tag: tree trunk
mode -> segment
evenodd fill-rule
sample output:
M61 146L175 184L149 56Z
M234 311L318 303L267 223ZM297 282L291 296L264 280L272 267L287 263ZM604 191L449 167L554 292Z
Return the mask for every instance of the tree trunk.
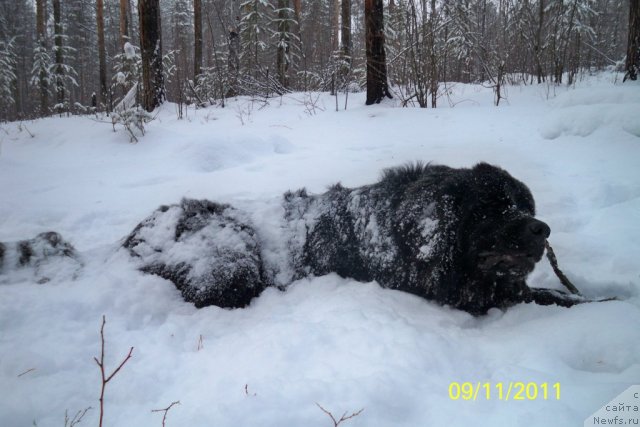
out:
M64 73L63 36L61 17L61 7L60 0L53 0L54 30L55 60L56 67L55 68L55 75L57 99L57 104L64 104L65 100Z
M277 49L277 66L279 83L285 88L289 87L288 74L289 70L290 38L289 34L290 30L289 21L289 0L278 0L278 25L279 41Z
M142 102L143 106L147 111L151 112L165 100L165 93L162 60L161 23L159 0L138 0L138 12L140 20L140 42L142 62Z
M303 90L307 92L308 86L308 80L307 73L308 69L307 62L307 57L303 43L302 30L302 15L301 0L293 0L294 15L296 23L296 31L299 41L300 45L300 52L302 59L302 63L298 65L298 70L300 70L300 66L302 66L304 78L303 81Z
M294 12L297 22L300 23L301 13L301 0L293 0L294 6Z
M121 42L121 46L124 50L125 43L129 41L129 33L128 26L129 28L128 15L128 0L120 0L120 17L119 25Z
M429 70L430 82L431 104L431 108L436 108L437 104L438 86L438 60L436 50L436 0L431 0L430 6L429 31Z
M203 37L202 24L202 7L201 0L194 0L193 4L194 10L194 80L196 82L197 76L201 74L202 60Z
M637 80L640 69L640 0L630 0L629 26L628 43L626 59L626 72L625 79Z
M578 4L578 0L574 0L572 5L570 14L568 22L568 26L561 41L562 45L562 52L559 58L558 66L556 72L556 82L561 83L566 66L568 50L570 43L572 33L574 29L574 19L577 12ZM637 4L638 0L635 0Z
M39 47L45 51L46 51L46 19L45 15L46 9L46 0L36 0L36 27ZM48 115L48 106L49 102L48 95L48 84L46 72L42 69L39 75L40 97L40 115Z
M342 0L341 9L341 37L342 51L343 59L350 62L351 54L351 0Z
M331 46L332 54L338 51L339 45L339 28L340 6L340 0L332 0L331 3Z
M228 40L228 47L229 51L228 60L229 85L229 89L226 95L228 97L236 96L238 92L238 79L240 64L239 54L240 50L240 43L239 28L235 26L229 29Z
M100 101L106 106L108 112L110 112L110 105L108 93L109 93L107 85L106 58L106 54L104 33L103 0L97 0L96 5L97 33L98 44L99 64Z
M380 103L385 96L392 98L389 92L387 80L386 59L384 44L384 33L383 4L383 0L365 0L365 16L367 79L367 94L366 105L370 105L376 103Z
M539 0L538 23L536 34L536 41L534 47L534 53L536 65L536 71L538 84L542 83L544 79L544 73L542 67L542 53L543 49L542 42L542 32L544 21L544 0Z

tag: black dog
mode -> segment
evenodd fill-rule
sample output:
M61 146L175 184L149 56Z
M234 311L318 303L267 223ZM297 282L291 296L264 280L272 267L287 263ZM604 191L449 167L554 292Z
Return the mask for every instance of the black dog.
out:
M288 243L290 265L268 268L263 260L260 236L244 215L231 207L206 201L183 200L181 204L162 207L138 226L125 241L124 247L142 262L141 269L169 279L181 290L184 298L199 306L242 307L267 286L273 285L277 269L291 270L290 281L313 274L322 275L332 272L361 281L375 280L384 287L406 291L475 314L482 314L492 307L505 308L524 301L569 306L581 301L561 292L527 287L525 279L543 255L545 242L550 233L548 225L534 218L535 212L534 200L528 188L500 168L482 163L468 170L420 164L386 170L378 183L353 189L336 185L322 195L308 195L305 190L285 193L283 227Z

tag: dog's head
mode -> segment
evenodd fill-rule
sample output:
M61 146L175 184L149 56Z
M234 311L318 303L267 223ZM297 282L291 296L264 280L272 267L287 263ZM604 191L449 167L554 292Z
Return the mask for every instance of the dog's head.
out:
M535 206L533 197L527 186L499 168L485 163L481 163L470 169L455 169L443 166L421 165L394 169L386 173L385 180L390 196L389 206L394 206L393 231L403 265L399 267L403 272L401 288L476 314L485 313L490 307L505 307L527 299L528 288L525 279L543 255L550 228L543 222L535 218Z
M459 246L466 269L473 270L473 277L488 281L505 283L521 281L531 272L544 253L545 242L551 231L547 224L535 218L535 206L533 197L526 185L514 178L505 171L497 167L482 163L471 169L468 184L468 191L461 202L465 214L458 231Z

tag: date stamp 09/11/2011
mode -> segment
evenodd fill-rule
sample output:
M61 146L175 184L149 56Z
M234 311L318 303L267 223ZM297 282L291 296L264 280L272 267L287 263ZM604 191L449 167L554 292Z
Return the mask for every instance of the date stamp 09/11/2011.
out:
M545 382L541 383L531 382L498 382L494 383L486 382L451 382L448 389L449 399L454 400L475 401L482 400L522 401L543 400L560 400L561 396L561 385L557 382L552 384Z
M448 393L451 400L473 401L483 400L520 401L547 400L561 400L561 387L559 382L554 383L518 382L451 382L448 389ZM640 385L631 385L584 420L584 426L588 427L605 424L622 425L640 425Z

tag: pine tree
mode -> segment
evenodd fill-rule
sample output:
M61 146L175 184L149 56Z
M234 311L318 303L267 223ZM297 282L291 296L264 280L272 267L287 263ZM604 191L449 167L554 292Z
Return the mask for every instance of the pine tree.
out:
M242 15L240 22L240 31L241 49L240 60L245 69L245 73L253 75L256 79L263 65L262 62L262 53L267 49L268 45L267 41L269 37L273 32L268 26L271 21L270 17L273 10L273 6L268 0L244 0L240 7Z
M13 89L17 79L17 77L14 70L15 70L17 63L17 57L14 48L15 50L14 37L6 42L4 41L0 41L0 122L9 117L9 109L15 105L14 91Z
M33 66L31 72L31 85L39 88L40 94L40 105L39 112L42 117L49 113L49 89L52 78L51 74L52 62L47 47L43 46L43 42L38 42L34 48Z
M124 97L135 84L139 82L141 70L141 60L140 49L128 42L126 42L123 49L123 52L114 57L114 74L113 78L114 82L114 87L120 87L121 89L122 97Z
M228 55L227 68L230 79L230 91L231 89L230 97L238 93L237 82L240 69L240 55L241 45L240 40L239 27L235 26L231 26L228 31Z
M120 0L119 5L119 24L120 40L123 50L126 43L130 41L129 26L129 15L128 15L130 7L129 0Z
M98 46L99 68L100 97L100 101L106 106L108 113L111 109L111 105L110 92L107 85L107 78L106 51L105 42L104 19L104 7L103 0L96 0L96 23Z
M350 63L351 59L352 52L351 33L351 0L342 0L341 5L341 53L344 60Z
M69 104L67 100L69 92L64 89L70 85L77 86L76 76L77 77L75 69L66 63L69 56L74 50L68 46L68 38L64 33L64 27L62 21L62 9L60 0L53 0L54 24L54 49L55 63L52 70L52 83L54 84L56 93L56 105L55 110L60 112L69 110Z
M275 11L276 18L274 19L275 29L274 36L277 40L276 49L277 53L276 57L277 61L278 81L283 88L288 89L290 82L290 68L295 59L299 58L297 51L297 47L300 41L298 37L293 31L297 24L294 14L294 10L290 8L290 4L289 0L278 0L278 7Z
M387 52L391 60L388 65L389 76L393 85L401 85L407 81L407 71L405 49L405 42L407 35L408 27L405 23L405 19L408 15L406 6L403 0L390 0L389 3L388 13L385 17L385 39Z
M37 43L34 49L34 60L32 70L32 85L39 86L40 92L40 109L39 113L43 116L48 114L49 110L49 92L50 78L51 60L48 52L46 40L46 4L45 0L36 0L36 21Z
M547 42L551 47L553 66L553 78L556 83L562 83L563 74L566 70L568 58L567 56L571 50L575 51L580 48L572 44L576 38L593 33L593 31L589 24L590 17L594 14L593 5L595 0L550 0L547 9L549 12L551 30L548 34Z
M165 99L165 92L163 68L162 53L161 24L161 17L160 13L159 0L138 0L138 13L140 21L140 38L142 65L142 104L144 109L149 112L153 111L156 107L163 103Z
M171 12L171 25L173 33L173 43L172 47L174 51L175 65L175 73L176 77L173 82L168 78L165 79L168 96L179 104L179 113L182 111L181 106L185 99L185 88L186 82L193 73L189 72L191 61L194 57L191 48L194 39L193 30L193 24L192 7L189 0L175 0ZM165 66L165 72L169 70Z
M628 78L632 80L637 80L638 74L640 71L640 1L636 0L630 0L629 23L629 30L627 52L625 68L626 70L625 80Z
M367 63L367 94L366 105L370 105L376 103L380 103L385 96L392 98L388 86L386 62L386 56L384 42L384 21L383 4L382 0L365 0L366 51Z
M65 23L65 34L68 39L68 46L73 49L73 54L65 59L65 63L73 67L77 72L78 76L77 80L78 86L71 85L66 88L70 93L71 97L75 102L80 111L84 111L84 106L88 106L91 101L91 94L95 91L99 81L98 59L95 54L97 42L97 37L94 1L90 3L85 0L65 0L65 12L63 16Z
M202 54L203 46L202 17L202 5L201 0L193 0L194 20L194 82L197 81L197 76L201 73L203 53Z

